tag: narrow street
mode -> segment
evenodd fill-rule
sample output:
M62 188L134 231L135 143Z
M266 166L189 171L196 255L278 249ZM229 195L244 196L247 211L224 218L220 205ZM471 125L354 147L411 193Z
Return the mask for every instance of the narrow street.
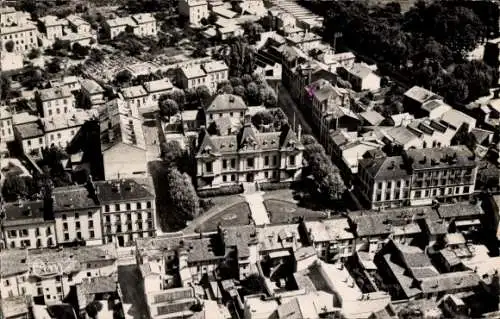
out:
M294 115L295 117L295 122L298 127L299 123L302 127L303 134L314 134L309 124L306 120L302 112L296 104L290 95L287 89L280 83L278 83L278 105L284 112L288 118L290 125L293 125L294 121Z
M140 319L149 318L144 292L139 282L141 283L139 271L136 264L132 265L122 266L118 266L118 280L123 296L123 302L125 318L128 319Z

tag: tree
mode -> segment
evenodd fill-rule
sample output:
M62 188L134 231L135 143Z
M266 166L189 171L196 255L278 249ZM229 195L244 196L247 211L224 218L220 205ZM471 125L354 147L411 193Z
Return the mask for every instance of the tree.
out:
M168 168L165 175L166 184L167 188L166 199L171 209L171 218L175 218L176 222L185 226L186 221L194 218L199 213L199 199L191 180L190 176L186 173L182 174L177 168ZM166 216L160 216L161 219L169 218Z
M208 24L213 25L215 25L218 19L218 15L214 12L212 11L211 10L207 19Z
M209 105L211 99L211 95L210 91L207 86L203 85L202 86L198 86L196 89L196 94L200 104L203 107L205 107Z
M24 198L28 195L28 191L26 183L24 179L18 175L12 174L7 175L3 186L2 191L3 196L6 201L14 201L20 198Z
M68 51L71 49L71 45L69 40L66 40L56 39L52 47L53 50L56 51L61 51L63 50Z
M264 32L264 28L260 24L253 22L246 22L242 25L244 32L245 35L248 39L249 43L254 43L258 40L260 39L260 34Z
M122 70L115 75L115 82L121 85L125 85L129 84L132 79L132 77L131 73L127 70Z
M233 90L233 94L237 95L244 98L245 96L245 87L242 85L237 85L239 86L235 86Z
M39 49L33 48L28 54L28 58L32 60L33 59L35 59L39 57L40 55L41 54Z
M219 58L224 60L228 66L230 71L230 76L240 76L246 73L251 74L255 69L255 58L253 49L249 45L247 39L243 37L235 37L230 40L229 44L222 46L219 50L215 56Z
M94 48L90 50L90 53L89 60L96 63L99 63L103 61L105 57L105 55L101 50Z
M170 117L178 113L179 112L179 108L178 103L174 100L169 98L168 95L161 95L159 98L159 107L161 116L165 116L169 119L167 120L170 121Z
M14 43L12 40L10 40L5 43L5 48L7 52L13 52L15 44Z
M334 204L338 204L345 190L345 186L340 176L338 169L334 167L329 156L327 156L323 146L318 143L313 137L304 137L303 141L304 145L304 157L307 161L309 166L308 167L309 175L312 179L312 185L309 189L316 200L330 206Z
M247 104L252 105L257 105L261 104L260 96L260 92L259 88L256 83L252 82L250 83L249 83L246 89Z
M95 300L88 304L85 309L90 318L96 318L98 314L102 309L103 307L101 303L99 301Z
M11 79L5 75L3 74L1 75L0 76L0 100L2 100L7 99L10 94L11 90Z
M274 119L274 117L269 111L265 111L263 112L258 112L253 116L251 120L253 125L258 128L259 128L263 125L268 125L272 123Z
M46 66L48 72L53 73L57 73L61 71L61 67L62 61L60 58L56 57L55 57L51 59L51 60Z
M178 89L174 89L168 93L167 94L169 98L177 102L179 109L182 109L184 106L186 102L186 96L183 90Z
M77 42L72 47L72 51L75 55L75 56L79 58L83 58L89 54L90 48L89 46L83 46Z
M178 141L174 140L173 140L160 144L163 162L169 167L176 167L180 166L182 160L184 155L184 152L181 147Z

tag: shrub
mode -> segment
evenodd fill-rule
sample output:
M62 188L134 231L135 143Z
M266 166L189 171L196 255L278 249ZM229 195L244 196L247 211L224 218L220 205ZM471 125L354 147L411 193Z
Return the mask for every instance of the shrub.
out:
M240 185L234 185L222 186L218 188L214 189L212 189L202 190L198 191L198 195L200 198L204 198L220 196L239 194L243 193L243 185L239 184Z
M293 182L263 182L258 184L259 186L259 190L264 191L269 191L283 189L288 189L293 187Z

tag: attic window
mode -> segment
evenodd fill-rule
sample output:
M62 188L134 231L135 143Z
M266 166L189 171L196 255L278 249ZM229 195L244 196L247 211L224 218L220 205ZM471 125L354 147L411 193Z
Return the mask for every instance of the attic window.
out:
M272 141L271 139L271 144L275 144L276 142L276 140L274 138Z

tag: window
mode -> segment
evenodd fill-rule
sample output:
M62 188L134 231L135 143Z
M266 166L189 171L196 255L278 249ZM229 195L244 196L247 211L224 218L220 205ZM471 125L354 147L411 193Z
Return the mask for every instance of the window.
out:
M469 186L464 186L463 191L463 193L469 193Z
M68 229L68 223L63 223L63 230L67 231Z
M93 213L89 211L88 214L88 218L92 218L93 217Z
M264 159L264 165L267 166L269 165L269 156L265 156Z
M289 164L293 166L294 165L296 164L295 157L295 155L291 155L290 157L289 155Z
M236 178L235 174L232 174L231 177L231 181L235 181L236 179Z
M148 209L152 207L151 204L152 203L148 201L147 203L147 207Z
M67 218L66 214L63 214L62 216L62 220L66 220Z
M91 229L92 229L94 225L93 224L93 220L89 220L88 223L88 228Z
M415 198L420 198L422 196L422 192L420 191L416 191L415 194Z
M70 234L66 233L64 235L64 240L67 241L69 240L69 235Z
M9 238L16 238L17 236L17 232L16 230L12 230L7 234L9 234Z
M79 217L79 213L75 213L75 219L78 219Z
M127 215L127 220L130 221L131 219L131 215L129 212Z
M226 169L227 167L227 160L223 160L222 165L223 169Z
M264 174L265 178L269 178L269 172L266 171Z
M233 170L236 166L236 159L231 159L231 168L233 168Z
M148 212L147 217L149 219L153 218L152 217L152 213L150 212Z
M252 158L247 158L247 166L250 167L254 167L254 159Z
M273 156L273 164L275 167L278 163L278 159L277 156Z
M136 205L136 209L141 209L142 207L141 208L141 204L139 201Z
M228 176L224 175L222 177L223 182L226 182L227 181L227 177Z
M89 237L92 238L96 237L95 236L95 233L92 229L89 233Z
M110 206L109 205L105 205L105 212L109 212L110 210Z
M110 215L106 215L105 219L108 224L110 221Z
M6 284L3 284L7 287L10 286L10 283L8 279L7 279L3 282Z
M137 220L142 220L142 214L139 212L137 215Z
M212 163L210 162L205 164L206 168L206 171L210 173L213 171Z
M38 289L37 287L37 294L38 296L43 295L43 288L39 287Z
M78 221L74 224L76 225L76 229L80 229L80 222Z
M115 204L115 211L120 211L120 204Z
M59 285L57 288L56 286L57 293L62 293L62 289Z
M131 209L131 205L132 204L128 203L126 205L126 210L130 210Z

